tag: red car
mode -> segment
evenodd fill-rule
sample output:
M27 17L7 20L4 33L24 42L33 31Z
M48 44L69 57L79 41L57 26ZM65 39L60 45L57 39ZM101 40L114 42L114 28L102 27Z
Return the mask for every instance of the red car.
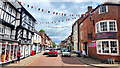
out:
M58 53L56 49L54 48L53 48L49 50L49 56L58 56Z

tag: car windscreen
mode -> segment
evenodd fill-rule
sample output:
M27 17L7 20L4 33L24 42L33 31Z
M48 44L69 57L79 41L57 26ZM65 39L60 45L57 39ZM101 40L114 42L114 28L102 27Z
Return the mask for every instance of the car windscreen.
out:
M67 50L63 50L63 52L70 52Z
M45 49L48 50L50 49Z
M50 51L56 51L56 49L50 49Z

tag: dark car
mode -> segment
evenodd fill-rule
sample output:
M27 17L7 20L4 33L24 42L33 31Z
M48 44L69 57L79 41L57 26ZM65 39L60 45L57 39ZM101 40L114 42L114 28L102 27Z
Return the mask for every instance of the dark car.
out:
M58 53L56 49L54 48L53 48L49 50L49 56L58 56Z

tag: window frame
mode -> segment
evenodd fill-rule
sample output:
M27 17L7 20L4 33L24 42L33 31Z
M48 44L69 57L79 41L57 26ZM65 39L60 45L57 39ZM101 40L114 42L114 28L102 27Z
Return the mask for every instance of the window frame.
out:
M95 33L100 33L107 32L118 32L117 28L117 24L116 20L103 20L101 21L100 21L96 23L95 24ZM107 31L101 31L101 28L100 23L102 22L107 22ZM108 26L110 26L110 22L115 22L115 29L117 30L111 31L110 31L110 27ZM99 24L99 29L97 28L97 24ZM96 31L99 30L99 32Z
M110 39L112 40L107 39L105 40L97 40L96 42L96 46L97 54L106 55L119 55L119 44L118 40L114 40ZM108 41L109 45L109 53L103 53L102 49L103 51L102 47L102 41ZM116 41L117 45L117 53L111 53L111 46L110 42L112 41ZM101 46L101 53L98 52L98 44L97 46L98 42L101 42L100 44Z
M108 6L104 5L106 6L100 6L99 10L99 14L102 14L108 12ZM106 7L106 12L101 12L102 8L102 7Z

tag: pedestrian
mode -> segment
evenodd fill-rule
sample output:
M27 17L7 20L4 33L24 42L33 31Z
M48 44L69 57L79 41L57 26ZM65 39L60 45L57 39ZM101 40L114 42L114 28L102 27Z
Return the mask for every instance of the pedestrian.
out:
M17 53L17 63L20 63L20 59L21 55L20 48Z
M82 52L83 58L84 59L85 59L85 55L86 55L85 49L84 48Z

